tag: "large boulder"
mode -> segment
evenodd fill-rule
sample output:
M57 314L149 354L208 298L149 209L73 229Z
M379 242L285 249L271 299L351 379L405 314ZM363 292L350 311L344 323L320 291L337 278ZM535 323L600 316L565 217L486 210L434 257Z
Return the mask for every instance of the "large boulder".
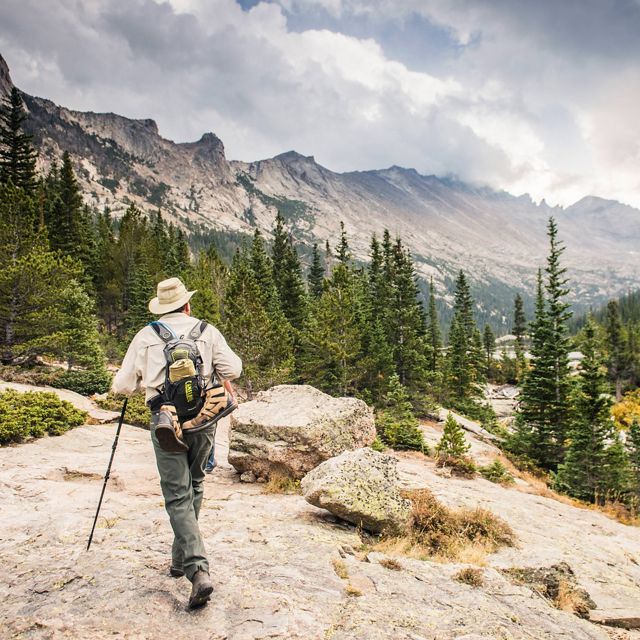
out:
M300 480L309 471L324 461L345 451L359 448L371 444L376 436L373 413L364 401L353 398L334 398L308 385L280 385L258 394L254 400L241 405L231 416L229 463L245 477L267 478L274 470Z
M313 505L327 510L338 517L374 533L402 533L407 527L411 512L411 502L401 496L395 458L377 452L369 448L362 448L355 451L348 451L321 464L306 475L301 482L302 491L306 500Z

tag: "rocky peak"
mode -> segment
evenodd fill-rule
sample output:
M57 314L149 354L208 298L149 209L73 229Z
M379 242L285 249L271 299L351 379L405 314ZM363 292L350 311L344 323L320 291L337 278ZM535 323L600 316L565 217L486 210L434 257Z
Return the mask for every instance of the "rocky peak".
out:
M0 96L10 93L10 92L14 85L10 76L9 67L4 59L0 53Z
M285 164L300 163L316 164L315 159L313 155L309 156L305 156L293 150L288 151L278 155L273 158L275 160L279 160Z

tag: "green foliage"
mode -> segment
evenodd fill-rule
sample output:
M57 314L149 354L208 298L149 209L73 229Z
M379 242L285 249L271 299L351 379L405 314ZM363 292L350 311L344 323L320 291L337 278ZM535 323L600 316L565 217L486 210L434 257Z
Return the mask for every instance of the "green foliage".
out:
M442 436L436 447L436 454L438 458L463 458L470 451L470 444L466 441L463 429L454 417L452 413L449 413L446 419Z
M32 144L31 137L24 132L22 126L26 117L24 106L19 90L13 86L10 94L4 97L0 106L0 183L11 183L28 194L34 193L36 188L36 153Z
M628 480L625 468L624 452L618 439L610 413L612 401L607 393L606 372L596 337L595 325L591 320L585 328L585 340L583 346L584 358L582 362L579 382L574 391L573 412L569 435L570 441L564 461L559 467L556 477L556 487L577 498L592 502L597 501L602 502L610 496L623 494L628 489Z
M53 435L59 435L71 428L83 424L86 417L86 413L75 408L68 402L60 400L56 394L48 392L32 392L22 393L10 390L0 393L0 444L6 444L12 442L22 442L27 439L40 437L46 434Z
M128 424L144 428L149 428L151 417L151 413L145 401L145 397L144 393L134 393L129 398L124 421ZM121 411L125 397L110 392L105 399L100 399L96 402L101 408L113 411Z
M504 464L500 460L496 459L490 465L479 467L479 471L483 477L492 482L499 484L507 485L514 484L515 481L513 477L508 471Z
M525 354L525 339L527 327L526 322L526 317L524 311L524 304L521 295L517 294L514 300L514 315L512 332L515 336L515 380L520 383L524 378L527 368Z
M65 371L51 379L50 385L59 388L69 389L83 395L89 395L105 393L109 390L112 378L112 374L105 369L99 369Z
M317 243L313 245L312 261L308 276L308 286L310 294L316 299L320 297L322 293L325 274L325 267L321 258Z
M379 435L376 435L375 439L369 447L378 452L382 452L386 449L386 445L384 443L381 439Z
M428 449L418 422L414 415L408 393L401 383L397 374L393 374L389 381L389 390L385 398L384 407L377 415L376 426L380 440L395 449L408 449L419 450L428 455Z

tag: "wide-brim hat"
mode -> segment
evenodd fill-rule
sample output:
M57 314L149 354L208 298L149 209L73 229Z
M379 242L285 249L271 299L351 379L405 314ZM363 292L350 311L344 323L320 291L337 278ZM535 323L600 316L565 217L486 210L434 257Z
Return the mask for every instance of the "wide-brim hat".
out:
M178 277L174 277L161 281L157 286L157 295L149 303L148 307L150 312L157 315L164 314L178 309L186 304L197 290L192 291L188 291L182 281Z

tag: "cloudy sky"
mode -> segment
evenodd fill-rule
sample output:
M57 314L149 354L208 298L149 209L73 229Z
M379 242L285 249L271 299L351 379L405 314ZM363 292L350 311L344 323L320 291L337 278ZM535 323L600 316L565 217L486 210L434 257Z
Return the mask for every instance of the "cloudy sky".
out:
M0 51L9 64L14 82L23 90L75 109L116 112L131 117L154 117L163 136L178 141L195 140L208 130L221 136L230 159L256 160L294 149L337 171L378 168L398 164L428 174L449 175L566 205L590 193L640 206L640 0L223 0L2 0L0 7Z

